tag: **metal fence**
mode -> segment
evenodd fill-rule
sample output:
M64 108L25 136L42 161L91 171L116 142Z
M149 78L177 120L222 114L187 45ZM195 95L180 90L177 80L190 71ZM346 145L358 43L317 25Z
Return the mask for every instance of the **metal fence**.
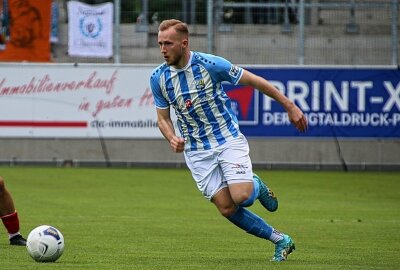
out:
M399 20L399 0L243 0L239 1L209 0L114 0L115 12L114 57L110 59L100 59L71 57L67 55L68 35L66 0L57 0L60 9L59 28L59 42L53 45L53 62L131 63L158 63L162 61L157 44L157 28L160 21L167 18L181 19L189 24L191 35L190 42L192 50L205 51L223 56L238 64L295 65L399 65L399 38L398 34ZM107 2L102 0L82 1L92 4Z

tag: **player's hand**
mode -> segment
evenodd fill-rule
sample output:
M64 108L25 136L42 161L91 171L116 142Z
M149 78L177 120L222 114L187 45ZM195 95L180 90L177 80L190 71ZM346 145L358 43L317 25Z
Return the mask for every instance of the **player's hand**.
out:
M304 132L308 129L308 125L307 120L305 116L301 110L294 104L292 105L288 111L288 116L290 121L300 132Z
M178 153L180 153L184 151L184 147L185 143L184 139L182 137L174 136L170 141L170 146L173 152Z

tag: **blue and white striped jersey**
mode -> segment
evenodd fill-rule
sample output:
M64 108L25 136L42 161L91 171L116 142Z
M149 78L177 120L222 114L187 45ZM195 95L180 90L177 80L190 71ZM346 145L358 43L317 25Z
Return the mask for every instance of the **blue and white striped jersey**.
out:
M240 134L238 122L237 118L231 108L231 101L223 89L221 84L224 80L233 84L237 84L243 74L243 69L234 65L225 59L217 56L198 52L191 52L191 56L187 65L182 69L177 69L164 63L154 70L150 79L150 83L155 102L157 108L164 109L170 106L174 108L178 121L178 125L181 135L185 140L185 149L190 151L211 149L228 141L236 137Z

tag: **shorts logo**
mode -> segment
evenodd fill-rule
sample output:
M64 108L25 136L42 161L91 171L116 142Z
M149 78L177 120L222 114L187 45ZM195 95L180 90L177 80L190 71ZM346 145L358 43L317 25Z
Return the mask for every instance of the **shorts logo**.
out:
M229 75L234 78L237 78L240 72L240 68L238 66L232 65L229 72Z
M236 174L246 174L246 172L248 168L248 166L246 165L236 164L232 166L232 169L236 170Z

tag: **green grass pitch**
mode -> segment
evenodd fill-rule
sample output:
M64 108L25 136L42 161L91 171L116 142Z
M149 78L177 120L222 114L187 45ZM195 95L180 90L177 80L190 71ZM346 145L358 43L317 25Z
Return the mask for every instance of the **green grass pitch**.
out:
M5 229L0 230L0 269L96 269L172 269L230 269L336 269L400 269L400 172L370 172L261 171L255 171L272 187L281 202L276 213L267 213L258 202L250 208L276 228L291 235L296 244L296 251L283 263L269 262L275 248L271 243L245 233L231 224L218 213L214 206L200 195L187 169L116 169L94 168L51 168L1 167L0 172L13 196L20 217L21 231L25 236L37 225L50 224L61 230L65 238L65 252L56 263L36 263L28 255L25 248L9 246Z

